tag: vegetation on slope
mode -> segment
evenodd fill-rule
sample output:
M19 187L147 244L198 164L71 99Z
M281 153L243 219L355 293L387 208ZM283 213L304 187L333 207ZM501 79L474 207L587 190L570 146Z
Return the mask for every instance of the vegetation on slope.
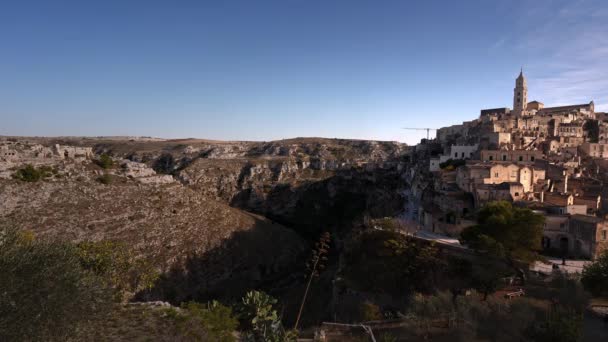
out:
M584 267L581 280L586 289L595 296L608 296L608 251L605 251L591 264Z
M46 166L42 166L37 168L29 164L18 170L13 174L13 178L23 181L28 182L36 182L42 180L51 176L52 174L52 168Z
M535 213L529 209L515 207L510 203L505 201L489 202L479 210L476 225L465 229L461 234L461 241L474 249L484 251L495 257L505 257L511 260L516 260L528 263L538 259L537 253L541 250L541 243L544 220L544 216Z

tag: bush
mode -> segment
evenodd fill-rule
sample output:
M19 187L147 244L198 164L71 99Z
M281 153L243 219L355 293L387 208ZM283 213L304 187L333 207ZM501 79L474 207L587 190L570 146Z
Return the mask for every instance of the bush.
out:
M115 291L115 298L119 300L123 300L133 293L150 288L158 277L158 272L148 260L135 258L133 251L128 248L125 244L111 241L97 241L99 242L86 241L78 244L76 249L81 266L85 269L93 272L103 278L107 286Z
M245 332L245 341L252 341L277 342L286 342L295 341L297 337L294 331L286 331L283 327L274 306L277 302L277 300L263 292L255 291L250 291L243 297L240 309L240 315L242 327Z
M562 308L552 308L549 313L547 318L543 321L531 323L525 333L531 340L541 342L576 342L580 341L582 335L583 321L583 315L573 310L566 310Z
M366 301L360 305L359 312L361 321L374 321L383 319L382 313L379 306L370 302Z
M23 168L18 170L13 174L13 178L28 182L36 182L40 180L51 176L51 168L47 166L43 166L36 168L29 164Z
M179 312L174 309L170 309L167 316L175 320L178 331L181 335L186 336L197 341L207 341L229 342L236 341L233 332L238 328L238 321L233 315L231 308L223 305L216 301L204 305L199 303L193 302L183 303Z
M112 183L113 179L113 178L111 175L107 174L103 174L97 178L97 180L99 183L107 185Z
M104 169L108 169L114 166L114 162L112 158L107 154L106 155L105 153L100 155L99 159L95 160L95 163L99 166Z
M173 156L169 153L163 153L159 158L155 160L152 166L152 167L157 173L170 174L174 171L175 167L175 161Z
M596 261L591 264L584 267L582 274L581 281L586 290L595 296L604 296L608 295L608 251L601 254Z
M466 161L462 159L455 159L457 160L451 159L446 160L448 161L439 164L440 168L445 170L447 171L451 171L460 166L466 165Z
M343 275L348 285L360 291L384 293L396 296L406 296L413 291L432 292L437 284L434 280L435 273L442 268L443 261L439 256L439 251L434 245L423 242L396 232L376 230L365 232L358 237L347 247L344 260Z
M90 319L103 315L110 310L111 297L101 278L82 267L76 248L72 244L36 240L30 235L25 235L13 229L1 229L0 237L0 341L64 341L71 336Z

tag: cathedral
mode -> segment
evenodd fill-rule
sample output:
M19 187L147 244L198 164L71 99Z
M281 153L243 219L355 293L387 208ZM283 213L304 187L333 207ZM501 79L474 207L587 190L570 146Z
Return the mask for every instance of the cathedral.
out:
M532 116L540 116L551 117L555 116L562 117L572 116L572 119L566 121L571 121L575 117L589 119L595 119L595 110L593 101L586 104L581 104L552 107L545 107L543 103L538 101L534 101L528 102L528 92L527 81L522 68L518 76L515 81L515 87L513 90L513 109L502 107L504 108L482 109L480 116L481 119L491 117L495 120L516 119L528 120Z

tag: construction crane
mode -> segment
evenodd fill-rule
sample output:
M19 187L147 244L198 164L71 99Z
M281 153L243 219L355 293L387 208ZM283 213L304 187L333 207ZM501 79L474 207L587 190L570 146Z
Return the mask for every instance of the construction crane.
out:
M427 140L429 140L429 134L431 130L437 131L436 130L438 129L432 128L417 128L405 127L401 129L414 130L426 130L427 134Z

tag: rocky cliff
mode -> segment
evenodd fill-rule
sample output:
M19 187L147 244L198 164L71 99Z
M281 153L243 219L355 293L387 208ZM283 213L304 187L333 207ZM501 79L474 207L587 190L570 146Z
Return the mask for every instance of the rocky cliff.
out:
M247 289L264 287L280 295L280 287L288 288L301 281L304 261L309 251L307 245L322 231L331 230L336 239L366 217L390 216L404 208L400 188L404 186L402 175L408 148L402 143L310 138L267 142L217 142L191 139L162 141L154 140L91 138L40 139L33 142L43 145L59 144L93 148L96 159L102 154L109 154L115 162L112 168L103 170L90 160L64 160L53 166L53 176L35 183L30 183L9 179L0 181L0 219L3 223L32 231L38 235L77 241L109 239L126 242L142 256L154 260L164 273L153 292L146 296L179 302L188 299L237 298ZM101 174L111 175L113 181L108 184L98 181Z

